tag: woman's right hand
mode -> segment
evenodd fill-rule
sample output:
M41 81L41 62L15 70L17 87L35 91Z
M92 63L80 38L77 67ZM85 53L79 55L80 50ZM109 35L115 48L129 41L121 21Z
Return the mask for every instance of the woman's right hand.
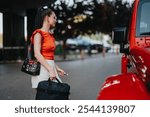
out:
M50 77L50 80L55 80L56 79L56 75L55 77Z
M53 69L49 71L50 79L51 80L55 80L56 78L56 74L54 70Z

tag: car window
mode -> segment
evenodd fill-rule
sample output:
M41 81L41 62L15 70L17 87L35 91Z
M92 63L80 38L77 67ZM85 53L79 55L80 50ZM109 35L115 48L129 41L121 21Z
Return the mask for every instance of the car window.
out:
M144 1L146 2L141 2L140 6L139 7L137 21L136 35L139 36L144 36L142 35L149 36L150 34L150 12L149 14L150 10L150 2Z

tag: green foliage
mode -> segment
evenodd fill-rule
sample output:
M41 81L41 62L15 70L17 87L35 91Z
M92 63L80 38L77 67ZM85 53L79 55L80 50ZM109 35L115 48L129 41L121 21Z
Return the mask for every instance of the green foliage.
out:
M77 36L80 34L86 34L84 33L91 34L95 34L96 32L100 32L108 34L110 34L114 26L125 26L128 24L130 15L131 8L129 5L129 3L122 3L122 1L120 0L113 1L111 2L108 0L104 0L104 2L97 2L97 0L91 0L89 3L88 0L83 0L82 2L78 2L75 0L73 4L69 6L65 1L61 0L59 0L60 4L56 4L56 2L55 2L49 6L50 8L54 10L57 16L58 21L56 27L55 31L54 32L56 36L57 34L57 39L64 40L68 38L72 38Z

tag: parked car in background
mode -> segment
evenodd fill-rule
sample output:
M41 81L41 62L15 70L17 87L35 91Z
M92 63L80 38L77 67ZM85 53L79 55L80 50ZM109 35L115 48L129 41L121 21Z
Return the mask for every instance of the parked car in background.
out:
M71 38L67 39L66 44L66 49L75 51L75 50L79 49L80 51L82 49L90 51L94 50L98 52L102 52L103 46L102 42L97 40L94 40L87 36L79 36L76 38ZM107 47L108 49L110 48L108 47Z
M84 48L87 49L89 51L96 50L98 52L102 52L103 46L102 42L97 40L94 40L87 36L82 36L82 38L81 36L79 40L78 38L78 45L86 47Z
M73 39L69 38L68 40L67 38L66 45L66 49L69 50L75 51L78 47L78 44L76 39Z
M96 50L98 52L102 52L103 46L102 42L95 40L90 40L91 51L92 50Z

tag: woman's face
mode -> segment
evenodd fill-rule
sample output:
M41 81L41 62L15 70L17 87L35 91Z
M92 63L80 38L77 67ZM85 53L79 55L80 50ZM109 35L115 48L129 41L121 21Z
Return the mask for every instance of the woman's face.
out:
M52 14L48 17L48 21L50 25L50 28L54 28L57 20L57 18L54 12L52 12Z

